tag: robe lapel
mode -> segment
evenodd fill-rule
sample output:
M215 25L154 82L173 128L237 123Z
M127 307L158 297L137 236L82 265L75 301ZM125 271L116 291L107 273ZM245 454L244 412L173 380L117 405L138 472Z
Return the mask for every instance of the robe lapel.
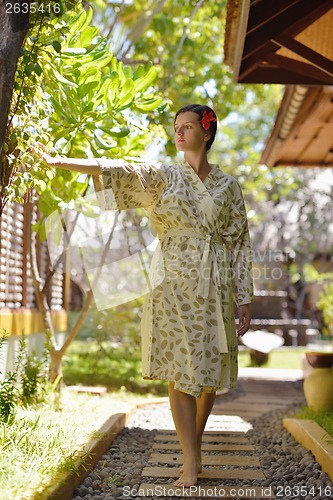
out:
M184 179L191 197L197 209L200 220L199 222L205 227L209 226L213 227L219 212L219 208L214 201L206 185L207 178L203 183L193 169L187 162L183 162ZM214 176L214 172L210 172L209 177L209 181L211 176Z

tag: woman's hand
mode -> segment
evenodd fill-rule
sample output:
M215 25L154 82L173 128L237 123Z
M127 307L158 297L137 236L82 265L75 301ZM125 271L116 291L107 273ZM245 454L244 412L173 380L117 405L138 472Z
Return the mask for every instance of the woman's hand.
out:
M53 166L57 164L59 164L59 157L51 157L47 152L46 147L42 144L37 142L36 146L35 146L31 148L33 152L49 166Z
M63 156L57 156L53 157L48 154L44 145L38 142L35 147L31 147L31 151L32 151L42 160L49 166L53 166L72 171L79 172L90 175L100 175L101 173L100 160L96 159L67 158Z
M250 327L251 317L250 304L244 304L238 306L238 312L239 322L237 330L237 336L242 336L248 331Z

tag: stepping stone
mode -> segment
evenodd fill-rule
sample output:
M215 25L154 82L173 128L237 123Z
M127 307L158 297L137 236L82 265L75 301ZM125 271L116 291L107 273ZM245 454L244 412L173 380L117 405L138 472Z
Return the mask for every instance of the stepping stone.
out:
M210 430L204 431L204 436L206 435L210 436L231 435L236 435L234 436L242 435L246 434L247 431L222 430L214 430L216 431ZM159 430L159 434L157 435L177 435L176 431L173 429L169 429L171 430Z
M244 436L212 435L207 435L203 434L203 442L219 443L249 443L248 438ZM164 434L157 434L154 439L156 441L178 441L178 438L176 434L172 434L168 435Z
M263 402L259 403L255 405L251 405L245 402L235 402L233 403L229 403L221 406L220 410L223 412L224 409L241 410L245 410L250 412L254 411L265 412L281 408L281 406L286 406L282 404L271 403L270 406Z
M237 415L223 416L223 419L219 414L215 414L215 407L213 407L213 409L208 421L208 424L214 425L215 431L216 432L218 432L218 428L216 429L219 423L220 424L224 426L227 424L236 426L241 425L247 424L249 423L245 422L243 418ZM209 428L206 429L209 430Z
M100 396L101 397L106 395L107 393L107 388L105 387L85 386L69 386L68 385L67 390L74 392L83 393L96 394Z
M205 480L229 479L250 480L265 480L266 478L261 469L225 469L219 468L217 469L203 469L203 471L198 474L198 479ZM179 471L178 467L145 467L142 472L142 477L177 478L179 477Z
M232 443L226 444L215 444L217 445L211 444L203 443L202 447L202 451L253 451L254 449L253 445L249 444L236 444ZM164 443L160 442L153 444L152 449L156 450L160 449L169 450L179 450L181 449L179 444L175 442L171 443Z
M240 455L207 455L203 454L202 457L202 464L204 465L221 466L226 465L241 466L245 466L260 467L260 462L258 456ZM178 464L183 465L183 458L182 454L163 453L154 453L149 457L149 462L152 463Z
M171 484L158 484L142 483L138 490L137 495L143 497L151 497L156 496L160 498L167 497L177 497L208 498L212 499L217 498L222 500L225 499L240 499L238 498L255 500L268 499L274 499L276 498L271 487L238 486L214 486L198 485L194 487L184 489L176 487Z

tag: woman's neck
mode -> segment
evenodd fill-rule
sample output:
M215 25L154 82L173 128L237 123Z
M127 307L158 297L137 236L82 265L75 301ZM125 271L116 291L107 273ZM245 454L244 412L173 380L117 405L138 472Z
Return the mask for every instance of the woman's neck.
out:
M191 166L199 176L200 172L204 172L210 169L211 168L208 161L206 151L205 151L201 153L201 154L197 152L192 154L190 153L185 153L184 157L186 162Z

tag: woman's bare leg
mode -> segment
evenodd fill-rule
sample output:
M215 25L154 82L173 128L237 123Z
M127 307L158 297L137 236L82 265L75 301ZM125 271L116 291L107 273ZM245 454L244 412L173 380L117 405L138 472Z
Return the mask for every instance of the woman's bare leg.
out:
M215 392L211 393L203 393L200 398L196 398L196 432L197 452L197 456L198 472L200 472L202 468L201 463L201 450L202 438L206 423L209 416L213 407L215 401L216 393ZM180 472L183 473L183 467L181 467Z
M178 437L183 454L184 463L182 472L180 477L174 484L177 486L182 486L187 487L197 485L197 476L198 472L197 455L196 422L196 398L186 393L174 389L174 382L169 382L169 395L171 410Z
M196 421L196 430L197 448L200 460L200 466L201 464L201 450L202 438L206 423L209 416L213 407L215 401L216 393L214 392L212 393L202 393L201 397L197 399L196 404L197 404Z

